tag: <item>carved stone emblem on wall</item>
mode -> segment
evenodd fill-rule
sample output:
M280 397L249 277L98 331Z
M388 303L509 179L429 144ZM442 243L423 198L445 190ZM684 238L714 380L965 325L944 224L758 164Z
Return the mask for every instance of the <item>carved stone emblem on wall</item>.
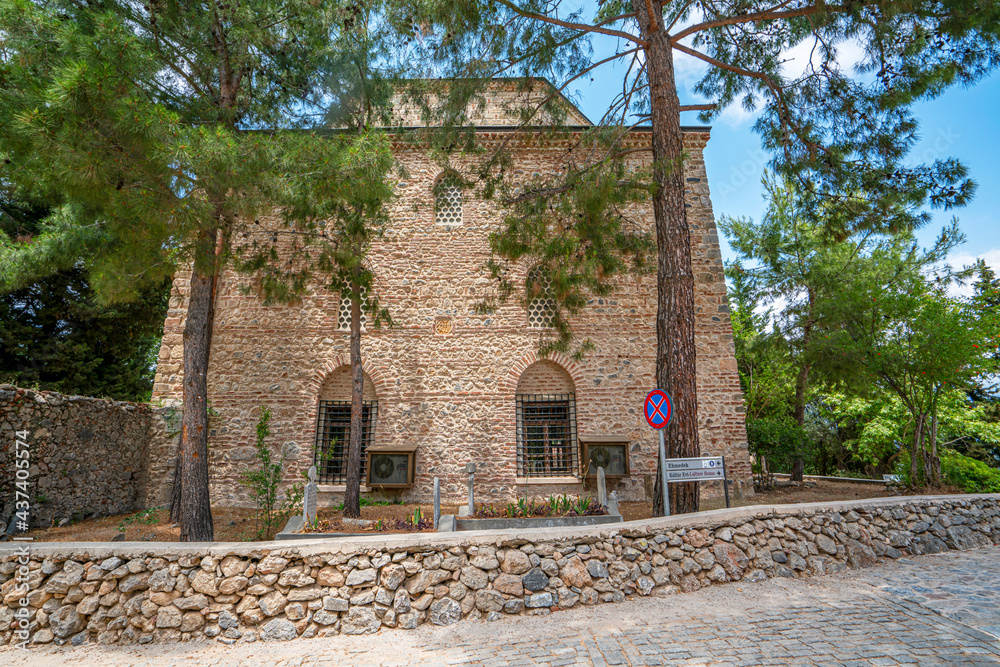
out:
M435 321L434 326L435 334L444 335L451 334L453 330L453 324L450 318L440 318Z

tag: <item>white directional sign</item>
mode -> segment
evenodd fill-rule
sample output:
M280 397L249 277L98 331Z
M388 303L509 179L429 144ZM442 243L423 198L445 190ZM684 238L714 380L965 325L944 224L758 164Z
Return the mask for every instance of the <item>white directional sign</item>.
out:
M704 457L700 458L666 459L666 476L668 482L680 482L714 480L725 480L725 472L722 457Z

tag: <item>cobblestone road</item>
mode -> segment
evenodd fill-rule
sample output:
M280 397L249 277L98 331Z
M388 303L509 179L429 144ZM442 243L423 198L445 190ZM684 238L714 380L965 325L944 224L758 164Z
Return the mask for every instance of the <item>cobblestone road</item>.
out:
M1000 547L972 551L911 558L866 571L819 578L717 586L700 592L567 611L543 617L511 619L496 623L471 622L445 628L423 626L411 632L385 631L375 636L322 638L278 644L253 643L228 647L210 643L125 647L40 648L27 651L0 649L0 664L40 666L201 665L220 667L336 665L478 665L483 667L588 665L921 665L1000 665Z

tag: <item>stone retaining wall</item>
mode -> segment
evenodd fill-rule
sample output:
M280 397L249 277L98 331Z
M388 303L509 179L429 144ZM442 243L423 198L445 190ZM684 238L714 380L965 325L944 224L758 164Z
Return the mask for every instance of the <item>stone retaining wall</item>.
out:
M919 497L719 510L701 514L596 527L492 532L376 536L325 542L185 545L137 543L0 545L1 640L14 644L23 640L9 627L21 619L36 643L141 643L214 638L223 642L289 639L321 635L370 633L385 628L410 629L427 622L444 626L466 619L496 620L519 614L545 615L556 609L624 600L628 596L664 595L730 581L756 582L769 577L802 577L868 566L906 554L920 554L1000 543L1000 495Z

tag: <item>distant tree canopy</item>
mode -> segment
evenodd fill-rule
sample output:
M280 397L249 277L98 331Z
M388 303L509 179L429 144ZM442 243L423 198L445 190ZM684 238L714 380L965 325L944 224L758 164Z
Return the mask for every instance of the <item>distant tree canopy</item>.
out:
M109 306L99 305L83 266L74 266L34 282L18 290L0 294L0 382L61 392L126 400L142 401L150 398L161 334L169 297L170 281L143 289L137 301ZM29 237L37 233L37 221L47 214L46 208L0 201L0 230L12 237Z

